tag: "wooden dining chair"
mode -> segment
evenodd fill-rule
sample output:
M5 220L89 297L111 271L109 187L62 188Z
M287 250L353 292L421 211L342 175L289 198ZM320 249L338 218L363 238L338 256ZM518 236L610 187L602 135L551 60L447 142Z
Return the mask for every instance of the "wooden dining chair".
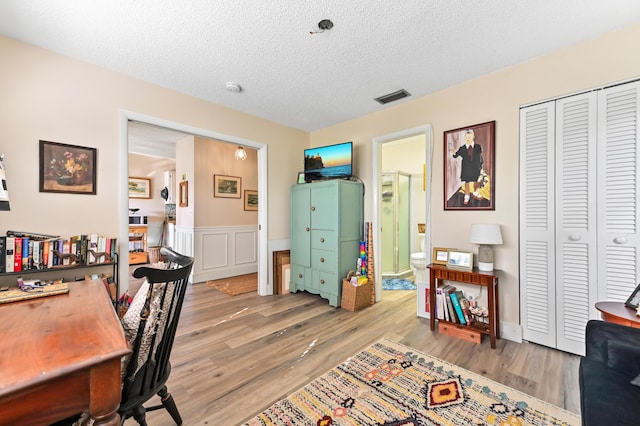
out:
M166 383L170 375L171 367L169 360L185 294L194 259L180 254L164 246L159 252L167 258L167 269L143 266L136 269L133 273L134 278L146 278L122 320L125 333L131 344L132 352L130 358L123 363L123 384L121 404L118 411L121 417L121 423L132 416L141 426L146 426L145 412L165 408L178 426L182 424L182 419L173 398L167 389ZM161 405L143 407L155 394L160 397Z

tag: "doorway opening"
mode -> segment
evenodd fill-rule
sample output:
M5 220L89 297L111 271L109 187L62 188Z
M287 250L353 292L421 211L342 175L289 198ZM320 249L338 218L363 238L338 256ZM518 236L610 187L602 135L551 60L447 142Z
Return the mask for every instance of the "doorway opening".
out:
M272 291L269 287L267 268L269 263L267 256L268 249L267 230L268 217L267 212L267 145L263 143L249 140L158 118L130 111L120 110L120 156L119 161L123 166L120 173L119 196L120 226L119 232L121 244L123 251L128 237L129 203L127 187L129 163L128 156L129 152L128 131L129 121L135 121L161 127L186 134L225 142L257 150L258 196L258 238L258 295L270 295ZM126 282L129 268L129 263L127 258L123 255L119 276L120 282ZM194 266L194 277L197 272L198 264L202 269L202 260L196 255ZM184 253L190 255L194 253ZM200 282L196 278L195 282Z
M377 249L378 255L374 257L376 302L384 297L384 284L391 282L390 288L404 288L417 289L420 295L428 286L424 274L424 268L416 270L411 258L421 254L425 267L428 262L431 244L430 231L431 166L433 145L431 124L373 138L373 211L374 245Z

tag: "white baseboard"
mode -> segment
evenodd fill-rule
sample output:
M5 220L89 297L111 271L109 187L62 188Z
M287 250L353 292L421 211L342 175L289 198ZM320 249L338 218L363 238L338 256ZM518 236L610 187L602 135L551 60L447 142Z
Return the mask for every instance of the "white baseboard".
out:
M523 343L522 336L522 328L520 325L511 323L501 322L500 325L500 332L501 338L512 341L518 343Z

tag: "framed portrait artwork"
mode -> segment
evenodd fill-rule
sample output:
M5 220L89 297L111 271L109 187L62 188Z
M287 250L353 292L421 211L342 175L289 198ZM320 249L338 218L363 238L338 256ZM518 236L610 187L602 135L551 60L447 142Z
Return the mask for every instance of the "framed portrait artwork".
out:
M494 121L464 127L444 132L444 210L495 210L495 121Z
M97 149L41 140L39 140L39 192L46 192L71 193L78 194L96 194L96 167Z
M147 199L151 198L151 180L146 178L128 177L128 198L138 198Z
M258 209L258 191L254 190L245 190L244 193L244 210L247 211L257 211Z
M214 175L214 197L231 198L241 198L241 178L237 177L220 175Z

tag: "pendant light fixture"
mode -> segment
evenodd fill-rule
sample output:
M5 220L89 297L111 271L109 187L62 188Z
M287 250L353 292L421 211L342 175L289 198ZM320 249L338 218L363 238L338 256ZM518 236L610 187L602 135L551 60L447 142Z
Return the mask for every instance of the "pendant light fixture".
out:
M242 146L238 146L235 151L234 156L236 160L245 160L247 157L247 153L243 147Z

